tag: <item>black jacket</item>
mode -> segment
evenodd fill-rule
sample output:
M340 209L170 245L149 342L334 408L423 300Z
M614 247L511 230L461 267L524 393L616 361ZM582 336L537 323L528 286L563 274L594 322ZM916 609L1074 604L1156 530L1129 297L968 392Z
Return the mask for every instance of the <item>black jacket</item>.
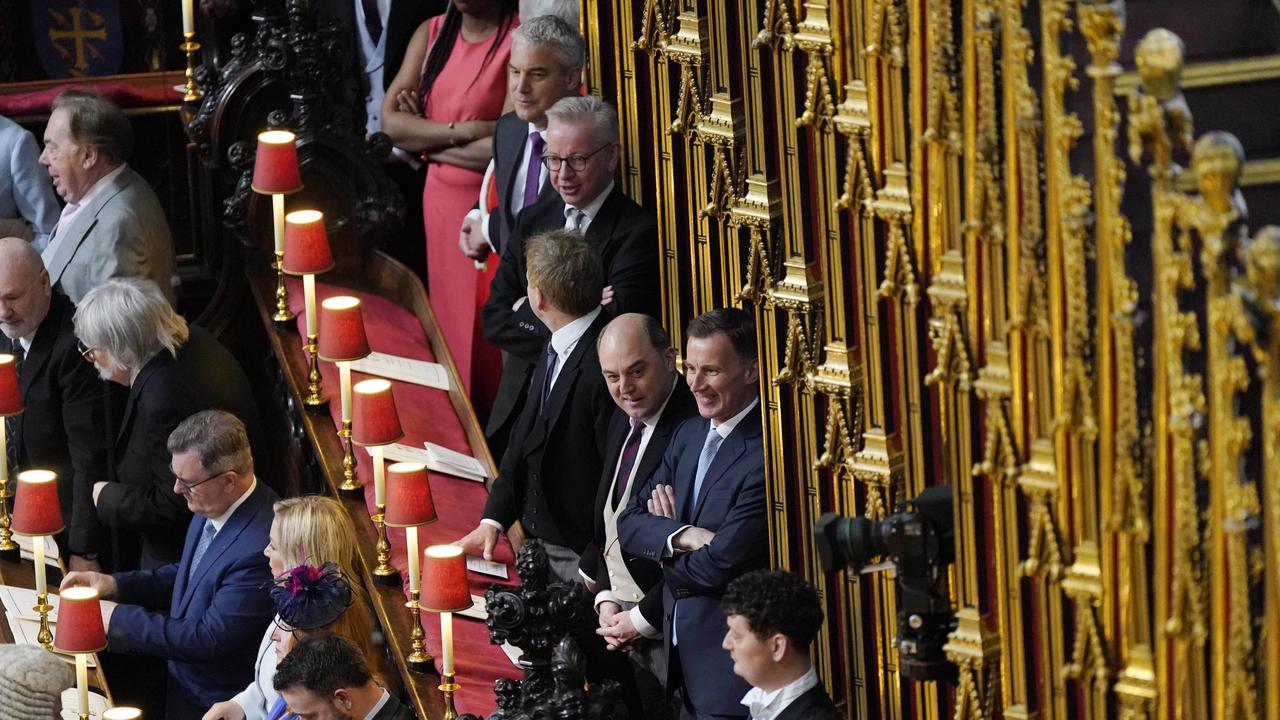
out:
M108 479L109 426L104 407L104 385L93 366L81 356L72 323L75 306L64 295L54 292L47 315L37 330L19 373L19 388L26 410L9 421L15 433L9 440L17 450L18 469L44 468L56 471L61 509L67 530L57 537L64 551L79 554L97 552L101 545L103 534L92 504L92 485Z
M486 430L491 450L498 454L504 449L507 435L524 402L534 366L549 336L547 329L533 314L527 302L517 311L512 311L512 305L526 294L524 241L538 232L564 227L564 203L556 193L544 194L536 204L521 211L516 221L510 241L504 242L502 259L491 285L490 295L482 310L483 329L486 340L504 351L504 366L497 395ZM640 312L658 317L662 309L656 224L651 214L632 201L616 184L583 237L598 250L603 266L605 284L614 288L614 300L604 307L604 314L611 318L623 313Z
M629 417L620 409L616 409L611 419L606 439L606 447L601 478L595 499L593 540L582 556L581 571L595 579L597 592L612 588L608 568L603 556L607 541L603 510L613 496L616 466L630 430ZM683 378L677 376L671 396L637 464L630 492L624 502L628 502L662 463L665 451L676 428L685 420L697 414L697 405ZM645 594L639 605L641 613L651 626L661 629L663 621L662 588L662 569L660 564L624 551L623 558L632 578Z
M170 466L171 456L167 449L167 437L182 420L203 409L222 409L235 415L245 423L253 449L263 448L258 410L246 376L233 356L203 328L192 325L188 342L179 349L176 359L163 351L141 369L132 383L116 442L115 481L102 490L97 506L98 516L104 525L116 531L120 547L115 569L148 569L179 560L191 514L183 498L174 491L175 479ZM129 539L140 535L141 547L135 551Z
M596 338L609 318L601 312L583 335L560 370L541 415L535 402L527 403L516 422L482 515L508 527L518 518L529 535L582 552L593 535L592 505L584 500L594 497L600 477L604 452L604 429L615 406L605 385L596 353ZM547 367L540 360L531 390L533 397L540 397Z
M843 716L837 709L820 683L795 700L778 715L775 720L843 720Z

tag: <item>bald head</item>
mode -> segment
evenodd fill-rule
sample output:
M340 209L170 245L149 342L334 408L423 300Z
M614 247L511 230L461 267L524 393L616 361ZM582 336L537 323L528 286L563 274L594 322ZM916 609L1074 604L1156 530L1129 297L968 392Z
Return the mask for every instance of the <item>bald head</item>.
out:
M13 237L0 239L0 330L10 339L31 338L48 313L51 297L49 278L40 255L27 241Z
M605 327L598 339L597 349L602 372L611 395L618 406L633 419L648 420L656 416L667 400L678 377L675 373L675 351L670 345L669 337L659 321L649 316L632 313L618 316Z

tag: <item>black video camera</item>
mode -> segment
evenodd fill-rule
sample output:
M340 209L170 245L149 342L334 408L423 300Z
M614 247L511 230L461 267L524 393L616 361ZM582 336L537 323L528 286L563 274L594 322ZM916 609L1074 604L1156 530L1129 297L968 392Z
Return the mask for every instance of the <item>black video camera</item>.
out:
M937 486L926 489L908 503L905 510L875 521L862 517L845 517L826 512L815 524L815 540L821 563L828 573L845 566L859 571L875 558L885 556L893 561L896 571L895 582L898 596L897 631L896 641L903 675L914 680L954 680L956 668L946 657L943 647L956 623L947 590L947 566L954 561L954 524L951 486Z

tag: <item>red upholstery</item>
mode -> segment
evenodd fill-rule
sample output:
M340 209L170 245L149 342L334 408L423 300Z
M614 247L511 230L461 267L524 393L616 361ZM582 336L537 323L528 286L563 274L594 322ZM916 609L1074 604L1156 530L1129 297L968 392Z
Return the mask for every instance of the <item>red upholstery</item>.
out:
M490 645L486 626L478 620L455 615L454 630L457 681L463 686L454 699L459 713L471 712L485 717L495 706L492 689L495 679L523 677L499 646ZM419 448L426 440L471 455L462 426L445 392L431 388L395 381L392 389L405 435L403 443ZM425 332L414 315L384 298L339 287L317 283L317 303L333 295L353 295L361 299L370 348L378 351L421 360L434 361ZM430 472L429 479L439 521L419 529L420 547L452 542L475 528L488 493L481 483ZM323 392L329 399L335 430L340 426L340 391L337 367L332 363L320 361ZM388 528L394 566L401 571L406 599L408 595L407 564L404 529ZM358 475L365 483L366 503L371 513L374 506L373 473L369 455L363 448L356 448ZM422 613L428 651L440 661L440 627L437 615ZM298 332L305 332L301 280L290 276L288 283L291 309L298 313ZM495 552L495 561L507 564L511 584L516 584L513 550L504 536ZM483 596L485 588L496 579L468 571L472 594ZM354 371L352 383L371 377ZM300 344L294 351L302 354Z

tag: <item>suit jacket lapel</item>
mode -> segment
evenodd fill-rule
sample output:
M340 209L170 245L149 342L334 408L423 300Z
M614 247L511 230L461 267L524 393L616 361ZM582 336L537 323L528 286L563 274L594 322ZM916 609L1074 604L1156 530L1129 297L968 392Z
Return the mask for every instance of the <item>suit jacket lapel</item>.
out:
M132 181L133 171L127 167L95 196L89 203L78 210L67 227L58 229L49 244L58 246L55 252L44 260L49 273L51 285L57 285L70 262L86 239L90 231L96 223L98 214L106 203L125 188Z
M30 350L26 353L19 378L19 388L25 404L29 404L28 393L36 376L40 373L51 357L54 345L56 341L70 302L60 294L54 293L48 314L36 331ZM19 341L15 340L11 342L15 347Z
M747 437L760 432L760 418L758 405L755 410L744 417L728 436L724 439L716 452L704 478L697 503L691 517L695 521L702 510L709 493L724 476L726 472L747 450ZM701 454L701 446L697 451Z
M691 505L691 499L696 470L704 439L710 427L709 421L703 418L692 426L697 429L697 433L689 439L683 450L679 467L692 469L687 481L676 484L677 518L685 522L691 522L693 515Z
M162 361L161 356L157 356L150 361L140 370L138 375L130 386L129 393L116 439L117 447L128 435L128 431L130 427L137 400L151 376L158 369L158 363Z
M234 544L256 511L255 497L263 490L260 484L253 492L235 511L213 538L199 564L193 571L173 614L176 617L180 617L191 600L191 591L216 564L219 558ZM194 552L194 545L191 554L184 551L183 560L189 562L190 555ZM185 569L180 565L179 573Z
M188 531L184 543L184 549L180 559L171 600L171 606L177 609L186 593L190 562L193 555L195 546L202 531L206 519L202 516L195 516L189 524Z
M584 236L600 253L603 258L604 252L604 246L615 234L615 227L619 218L617 208L621 201L623 194L620 186L616 184L609 195L601 206L596 217L592 219Z

